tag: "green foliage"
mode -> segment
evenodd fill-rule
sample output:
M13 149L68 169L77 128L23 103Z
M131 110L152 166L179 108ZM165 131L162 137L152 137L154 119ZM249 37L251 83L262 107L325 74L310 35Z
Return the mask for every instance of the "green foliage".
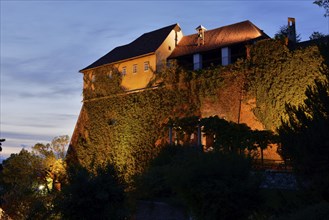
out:
M26 150L22 149L19 154L13 154L3 162L3 169L0 178L0 184L3 188L1 195L2 202L1 206L6 213L13 219L33 219L33 217L38 217L39 219L43 216L47 216L47 213L50 209L48 197L38 190L39 184L43 184L42 173L42 159Z
M165 145L157 156L157 157L152 160L148 169L146 169L144 173L135 177L137 180L137 197L141 199L151 199L158 198L165 199L170 199L171 197L175 197L175 193L172 188L169 182L168 175L172 172L173 166L184 153L187 149L186 147L170 145Z
M126 182L130 182L132 176L142 172L147 165L150 159L154 158L160 150L159 144L166 141L168 134L164 126L170 117L179 117L199 114L201 98L217 94L217 88L223 85L223 73L219 69L205 70L197 72L187 72L174 65L161 72L157 73L153 83L159 87L155 89L147 89L141 92L123 93L120 85L121 77L114 69L109 67L85 74L84 79L87 86L84 90L84 104L82 110L82 114L88 119L83 122L83 131L79 134L77 146L74 146L74 156L82 166L93 172L95 167L101 166L110 162L114 165L120 176L123 176ZM226 73L229 83L236 75L234 74L230 75Z
M51 214L53 202L56 193L52 191L54 183L58 181L63 181L65 174L64 152L69 140L68 136L60 136L53 139L53 141L49 144L43 144L39 143L32 147L32 152L22 149L19 154L12 154L8 159L3 162L3 169L1 173L0 184L3 188L3 192L1 192L2 207L11 218L18 219L54 219L58 216ZM45 187L43 190L40 186Z
M139 185L143 198L152 198L154 199L174 197L190 210L191 214L197 219L245 219L251 214L252 210L256 210L259 203L258 190L258 179L250 174L250 165L248 160L235 154L224 154L217 152L207 153L203 154L191 148L176 146L167 146L151 164L150 168L142 177Z
M157 155L161 147L160 143L164 143L168 137L168 132L166 126L169 118L179 118L200 115L203 104L210 99L215 102L219 101L229 120L236 120L233 101L229 101L233 97L240 97L243 92L246 99L256 98L256 106L253 110L259 121L264 124L266 129L273 130L281 124L280 118L284 116L284 103L288 101L293 104L300 104L305 97L304 93L306 86L312 84L315 78L322 78L318 71L322 59L317 47L312 47L291 51L279 41L271 40L263 40L251 46L250 60L239 60L234 64L224 67L213 67L208 69L196 71L186 71L173 64L157 73L147 89L137 92L125 92L120 84L122 77L118 71L111 67L104 67L90 71L83 76L87 86L84 89L84 102L81 113L83 118L78 136L78 142L71 152L81 165L91 171L96 167L104 165L109 162L113 164L118 172L127 182L131 182L131 177L143 171L148 164L149 160ZM235 130L243 134L248 130L244 125L237 125ZM235 148L236 144L232 143L231 147ZM250 146L250 141L244 145Z
M86 133L80 136L80 145L76 146L77 157L82 165L90 170L94 167L101 166L109 162L113 163L119 174L124 176L124 178L128 183L132 175L142 172L147 163L151 159L157 154L159 149L153 145L164 136L165 138L167 134L162 126L171 115L178 115L187 114L194 111L192 102L187 109L188 94L185 90L177 94L174 90L159 88L159 89L115 96L108 98L85 102L83 108L90 120L85 124Z
M85 74L83 79L85 83L84 84L88 86L83 90L84 99L91 99L101 97L111 96L114 94L118 93L122 93L125 89L121 87L122 76L118 69L112 66L104 66L106 67L96 69L89 73Z
M320 193L325 199L329 200L329 180L328 176L329 170L329 138L328 134L329 128L329 70L327 66L323 65L321 70L326 78L326 81L315 80L315 85L308 87L305 93L306 98L303 105L294 106L290 104L287 104L286 109L288 116L288 120L284 120L281 127L278 129L282 144L280 151L283 157L290 160L297 173L305 177L309 180L315 191Z
M266 129L274 130L281 125L281 117L286 118L285 111L285 103L288 102L295 106L301 104L306 97L304 92L308 85L314 85L314 79L324 79L319 70L323 60L318 47L310 47L303 49L299 49L291 51L279 41L271 40L258 41L251 49L250 70L251 73L248 76L248 90L251 97L256 97L256 107L254 110L256 117L264 124Z
M108 165L104 168L98 168L96 174L88 172L85 168L79 167L71 167L68 172L68 183L63 188L59 197L57 197L55 205L55 210L58 211L63 219L91 219L106 219L117 220L125 219L127 213L125 203L124 188L122 183L111 165Z
M192 213L198 219L244 219L250 214L250 210L256 209L257 205L257 190L258 184L250 176L250 172L248 162L244 159L236 155L232 154L225 155L212 153L204 154L194 154L190 155L186 155L190 158L178 164L174 167L170 180L173 187L181 197Z
M64 160L65 158L65 154L69 141L69 136L65 135L53 138L51 143L44 144L40 143L35 144L32 148L33 153L38 156L42 159L42 164L43 168L40 178L44 179L44 184L49 192L54 189L55 183L59 183L65 181L66 175L66 164Z
M241 152L245 153L245 150L250 151L255 150L259 147L261 149L265 149L271 144L278 143L278 138L272 131L266 130L261 131L257 130L253 130L245 124L239 124L229 121L222 119L217 116L199 119L199 117L195 116L190 116L192 117L177 118L169 120L168 126L172 127L176 133L178 142L180 141L184 144L190 140L184 140L184 137L189 137L192 133L196 132L198 126L200 126L203 133L210 136L214 138L214 142L213 147L215 151L228 152Z
M223 119L221 119L217 116L203 119L201 122L203 126L203 131L205 134L215 136L214 149L218 151L231 152L237 152L238 150L242 150L246 149L253 150L253 144L251 139L251 135L252 131L247 125L243 124L237 124L233 122L229 122Z

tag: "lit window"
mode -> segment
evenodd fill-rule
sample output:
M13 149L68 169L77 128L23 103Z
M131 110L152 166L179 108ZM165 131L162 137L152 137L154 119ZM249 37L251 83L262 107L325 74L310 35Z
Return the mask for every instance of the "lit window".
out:
M145 72L149 70L149 62L147 61L148 62L144 62L144 70Z
M126 74L126 66L122 67L122 75L125 76Z
M137 73L137 64L134 64L133 67L133 71L131 72L136 73Z

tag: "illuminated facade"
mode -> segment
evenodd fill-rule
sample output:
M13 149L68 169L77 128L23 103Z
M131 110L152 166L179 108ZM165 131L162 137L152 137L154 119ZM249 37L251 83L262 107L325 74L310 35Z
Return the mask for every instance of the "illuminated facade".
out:
M269 38L265 33L249 21L245 21L210 30L208 30L201 25L196 28L197 33L190 35L184 36L178 24L171 25L142 35L138 38L129 44L117 47L90 65L80 71L90 82L94 76L94 72L108 66L114 66L122 73L122 87L129 91L130 90L142 89L146 87L154 75L155 71L160 70L163 65L169 60L177 60L178 64L187 69L195 70L205 68L212 66L221 65L225 66L235 62L238 58L247 57L247 52L246 45L254 43L259 40ZM84 88L91 85L84 84Z
M177 23L142 35L138 38L129 44L114 48L114 49L90 65L80 71L86 78L92 78L95 70L106 69L106 67L111 66L115 67L122 73L122 86L127 90L133 90L145 88L153 76L154 72L160 69L179 42L183 35L181 29ZM86 88L86 83L83 88Z
M114 113L109 110L92 115L87 110L87 105L90 109L98 100L104 100L113 96L107 94L105 97L94 95L90 98L86 94L95 94L95 83L98 83L94 79L99 74L103 74L111 76L111 68L114 67L119 71L122 77L121 85L127 93L137 91L143 91L154 77L155 72L161 70L168 60L176 60L181 67L192 70L202 69L214 65L220 65L225 66L235 62L239 58L244 58L248 56L248 51L246 46L254 43L259 40L269 38L265 33L249 21L242 22L210 30L200 25L197 29L196 34L184 36L181 29L178 24L171 25L151 32L145 33L129 44L117 47L90 65L80 71L84 76L84 102L72 137L69 151L78 154L76 148L79 144L79 140L88 140L90 135L87 128L95 115L106 118L112 118ZM209 100L205 99L200 108L200 117L207 117L216 115L229 121L239 121L239 123L245 123L253 129L263 130L264 126L258 121L251 109L256 105L254 100L249 100L245 103L241 101L240 93L237 95L230 93L230 103L224 96L220 96L217 101ZM241 85L238 84L232 84L233 89L225 87L219 93L228 93ZM267 158L271 158L276 153L270 152ZM207 144L203 138L202 145L208 145L211 141ZM111 120L105 127L113 124Z
M206 30L206 28L201 25L196 28L197 33L188 36L184 36L168 59L173 59L177 60L179 65L187 69L194 70L220 65L225 66L235 62L239 58L245 58L247 55L247 50L246 46L250 44L254 44L256 41L269 38L265 33L252 23L249 20L225 26L210 30Z

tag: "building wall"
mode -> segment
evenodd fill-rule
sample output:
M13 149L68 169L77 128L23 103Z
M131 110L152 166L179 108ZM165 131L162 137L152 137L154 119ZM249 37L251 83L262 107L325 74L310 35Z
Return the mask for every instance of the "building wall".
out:
M93 78L94 78L96 74L106 74L110 76L113 67L118 69L122 76L122 81L121 86L128 90L133 90L138 89L145 88L150 81L154 75L154 71L156 70L156 58L155 53L143 56L133 59L126 60L112 64L102 66L92 69L86 70L83 72L84 76L84 83L83 88L86 90L91 89L89 90L94 90L95 87ZM148 70L144 70L144 63L147 62L149 67ZM137 67L137 71L133 73L133 67L135 64ZM126 70L125 75L123 72L124 67Z
M182 39L183 35L183 34L180 27L177 24L176 26L170 33L164 41L156 51L156 53L155 51L156 57L157 67L160 68L166 61L169 56L175 48L179 41Z
M110 71L109 70L108 66L113 66L121 72L123 76L121 85L127 90L133 90L145 88L153 77L156 70L160 70L165 63L167 58L172 52L175 48L176 45L183 36L183 34L179 26L177 25L170 33L164 41L156 51L155 53L152 53L130 59L125 60L107 65L101 66L94 69L84 71L84 89L94 89L93 81L92 79L95 72L100 72L103 74L111 74L106 72ZM149 66L148 70L144 70L144 63L147 62ZM134 65L138 67L136 72L133 71Z
M148 55L141 57L125 61L115 64L115 68L116 66L120 72L123 73L123 69L126 68L126 74L123 75L122 82L122 86L127 90L133 90L138 89L145 88L150 81L154 75L154 71L156 70L156 55L154 54L150 54L152 55ZM144 62L148 62L149 66L148 70L144 70ZM137 72L133 73L133 66L137 64Z

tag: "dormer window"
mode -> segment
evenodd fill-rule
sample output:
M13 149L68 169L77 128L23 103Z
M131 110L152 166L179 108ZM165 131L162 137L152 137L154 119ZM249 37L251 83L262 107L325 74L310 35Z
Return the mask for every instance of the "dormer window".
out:
M137 64L134 64L133 67L132 71L135 75L137 72Z

